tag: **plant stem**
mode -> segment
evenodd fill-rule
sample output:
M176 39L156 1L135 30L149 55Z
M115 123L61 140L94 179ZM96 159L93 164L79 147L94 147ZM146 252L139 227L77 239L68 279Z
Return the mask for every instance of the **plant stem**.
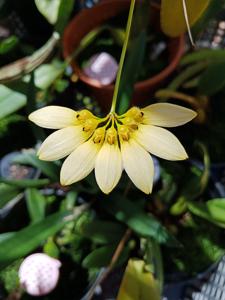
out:
M128 17L126 29L125 38L123 45L122 51L120 59L118 71L116 79L115 87L113 96L111 108L110 113L115 112L118 95L119 88L122 72L123 67L126 53L128 44L129 38L132 22L133 15L135 4L135 0L131 0L130 8Z

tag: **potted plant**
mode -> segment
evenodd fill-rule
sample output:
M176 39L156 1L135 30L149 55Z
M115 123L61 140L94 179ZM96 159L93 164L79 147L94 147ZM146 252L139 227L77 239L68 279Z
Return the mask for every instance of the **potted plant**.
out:
M124 0L119 1L105 1L98 4L92 8L83 10L70 22L65 31L63 39L63 49L65 58L69 58L79 47L83 39L95 29L105 25L113 18L115 18L128 10L130 1ZM184 49L184 40L183 35L175 39L170 38L166 39L164 36L164 42L166 42L166 47L167 63L158 73L139 81L135 84L134 91L132 98L135 105L142 103L147 100L154 90L164 82L167 78L175 69L178 64ZM103 108L105 110L109 108L109 103L112 97L114 88L114 84L104 85L86 75L82 70L77 57L70 61L75 73L79 78L83 82L89 87ZM151 6L150 22L153 27L155 32L159 33L159 9L156 5ZM144 47L144 45L140 45L140 47ZM146 55L150 55L150 53L146 53Z

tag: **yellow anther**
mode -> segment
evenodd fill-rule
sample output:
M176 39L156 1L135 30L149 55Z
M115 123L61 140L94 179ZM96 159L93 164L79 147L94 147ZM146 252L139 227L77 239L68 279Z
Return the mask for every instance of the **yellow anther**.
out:
M111 145L116 143L117 139L117 132L115 128L113 127L112 127L108 129L106 135L106 141Z
M119 134L121 138L125 141L128 141L130 137L130 130L127 126L123 125L120 125L118 131L119 129Z
M86 132L89 131L94 131L96 128L98 124L98 121L96 119L92 118L88 119L84 122L83 130Z
M138 129L138 124L133 118L129 117L124 117L126 118L122 119L122 123L130 128L135 130Z
M141 122L144 114L143 113L138 107L131 107L133 108L129 109L125 115L128 117L132 118L133 119L137 122Z
M94 117L94 115L89 111L84 109L84 110L79 111L77 115L77 119L80 121L86 121L86 120Z
M99 128L97 128L94 133L93 138L94 143L99 143L103 142L105 135L105 128L101 127Z

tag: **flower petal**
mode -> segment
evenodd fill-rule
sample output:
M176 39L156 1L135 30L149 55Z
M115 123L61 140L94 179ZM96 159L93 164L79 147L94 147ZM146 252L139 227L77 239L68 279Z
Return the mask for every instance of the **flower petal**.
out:
M134 140L132 138L127 142L121 142L121 148L123 164L125 170L129 177L137 188L138 188L142 191L147 194L151 193L152 189L154 173L154 166L153 161L149 153Z
M194 118L196 117L197 113L194 111L190 109L181 106L168 103L157 103L148 106L141 110L144 112L144 123L146 124L159 126L166 127L173 127L182 125L190 121Z
M95 161L97 155L100 149L101 145L97 144L94 144L92 140L89 140L81 145L71 153L68 157L64 162L62 166L60 176L60 180L62 185L69 185L76 182L81 180L87 176L94 169Z
M57 106L47 106L31 113L28 118L33 122L39 126L44 128L55 129L59 129L64 128L70 126L76 125L77 121L76 117L77 113L73 110L65 107Z
M106 142L105 142L100 150L96 159L95 166L95 174L96 180L100 188L103 192L107 194L110 193L117 184L121 176L122 172L122 162L121 153L119 148L116 144L111 145Z
M169 160L183 160L189 158L184 148L175 135L170 132L166 129L155 126L147 125L140 125L134 136L134 137L146 150L155 155L164 159Z
M76 149L76 148L88 138L87 134L82 131L82 126L69 126L71 127L64 128L57 131L53 133L47 138L45 140L42 144L38 152L38 157L42 160L52 161L60 159L66 156Z

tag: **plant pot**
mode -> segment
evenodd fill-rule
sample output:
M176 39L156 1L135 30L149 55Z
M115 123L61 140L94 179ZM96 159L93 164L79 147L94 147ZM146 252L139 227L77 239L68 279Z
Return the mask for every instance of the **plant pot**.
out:
M79 45L81 41L90 31L106 22L110 19L129 9L130 1L128 0L108 0L100 3L90 9L85 9L76 16L72 20L67 27L64 33L63 40L63 53L65 58L71 55ZM151 95L165 80L174 71L178 64L183 53L184 47L184 36L174 39L168 38L167 46L169 58L168 56L169 64L161 72L150 78L136 83L134 89L132 104L137 105L141 105L145 100L149 99ZM71 64L75 73L78 75L79 79L89 87L96 99L104 110L108 110L109 109L114 89L114 84L103 86L97 81L90 78L82 71L77 62L74 59ZM152 6L152 12L151 21L155 27L159 29L159 8L155 6Z

